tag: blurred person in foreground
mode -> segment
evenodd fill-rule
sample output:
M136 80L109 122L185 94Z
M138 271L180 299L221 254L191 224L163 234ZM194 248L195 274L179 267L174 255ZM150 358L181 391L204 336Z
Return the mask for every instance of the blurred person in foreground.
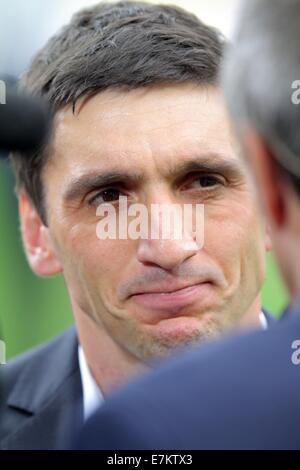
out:
M270 245L250 176L241 158L218 86L218 77L224 45L223 39L217 31L205 25L193 15L175 7L123 2L115 4L99 4L81 12L39 52L22 79L22 88L47 100L54 108L54 130L47 148L26 158L16 153L12 157L17 180L22 236L28 260L34 272L42 276L52 276L62 271L69 294L76 325L50 342L13 360L0 371L6 389L0 407L0 449L51 449L68 447L70 435L116 387L135 375L152 367L154 359L167 356L176 348L203 342L237 328L266 327L267 317L261 311L260 293L265 273L265 251ZM121 196L126 197L130 205L138 202L148 209L153 204L205 204L204 247L200 249L194 241L194 226L188 235L194 248L186 250L185 240L140 238L98 239L99 210L108 206L121 213Z
M291 305L284 320L266 331L248 333L198 348L177 358L110 398L87 426L79 441L80 448L119 449L300 449L299 423L300 419L300 237L300 147L299 128L300 116L299 95L300 61L299 37L300 23L300 0L254 0L244 2L234 41L224 65L223 82L225 93L246 158L255 176L259 192L273 235L274 248L291 297Z

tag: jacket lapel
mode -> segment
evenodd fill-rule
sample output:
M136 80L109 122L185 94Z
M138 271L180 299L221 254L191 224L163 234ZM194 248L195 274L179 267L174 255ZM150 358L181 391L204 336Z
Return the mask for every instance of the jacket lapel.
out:
M62 449L70 447L72 435L82 420L82 391L80 373L77 353L78 345L75 328L71 327L52 342L50 346L44 348L30 359L20 375L8 398L7 404L11 411L15 415L16 429L3 439L0 445L0 449Z

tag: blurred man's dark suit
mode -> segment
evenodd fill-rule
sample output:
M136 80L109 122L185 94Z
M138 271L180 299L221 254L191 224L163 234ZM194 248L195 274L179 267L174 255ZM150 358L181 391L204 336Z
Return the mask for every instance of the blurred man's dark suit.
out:
M78 357L78 342L75 328L72 326L53 340L12 360L6 366L1 366L0 379L2 383L0 407L0 449L66 449L70 447L71 438L76 429L83 424L83 396L81 378ZM263 311L268 325L275 323L274 317Z
M82 390L80 373L78 361L78 343L75 328L72 326L52 341L24 354L1 367L1 388L0 417L0 449L62 449L69 448L74 429L82 422Z
M300 352L292 348L293 341L300 340L300 302L293 312L288 312L284 319L265 331L258 331L207 345L171 360L158 370L111 396L99 411L91 418L78 441L79 448L88 449L124 450L139 449L183 450L192 449L300 449L300 365L296 365L300 357ZM296 361L291 361L294 352Z

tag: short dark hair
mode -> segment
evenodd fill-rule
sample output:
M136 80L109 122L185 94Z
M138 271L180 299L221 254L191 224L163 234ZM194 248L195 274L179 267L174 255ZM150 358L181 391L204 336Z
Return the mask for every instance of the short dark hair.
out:
M83 96L90 96L112 87L126 87L130 89L165 82L181 82L192 81L203 84L216 84L224 47L224 38L217 30L204 24L194 15L178 7L139 2L126 1L115 3L102 2L88 9L83 10L73 16L72 20L40 50L21 79L20 88L34 95L46 99L53 108L54 112L71 103L74 111L77 99ZM23 188L38 210L44 222L46 218L41 177L41 172L49 153L43 148L33 154L24 156L17 152L11 155L17 183L17 189Z

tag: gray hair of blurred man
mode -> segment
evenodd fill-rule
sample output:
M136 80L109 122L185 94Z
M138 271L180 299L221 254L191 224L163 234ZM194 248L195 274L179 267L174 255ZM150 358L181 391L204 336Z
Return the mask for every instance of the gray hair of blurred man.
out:
M244 128L252 128L263 138L272 152L273 157L283 172L290 178L300 197L300 134L299 130L300 116L300 105L296 105L294 100L297 84L300 88L300 49L299 45L300 23L300 0L252 0L248 2L242 2L240 13L232 43L228 47L222 71L222 84L229 109L233 117L238 133Z

